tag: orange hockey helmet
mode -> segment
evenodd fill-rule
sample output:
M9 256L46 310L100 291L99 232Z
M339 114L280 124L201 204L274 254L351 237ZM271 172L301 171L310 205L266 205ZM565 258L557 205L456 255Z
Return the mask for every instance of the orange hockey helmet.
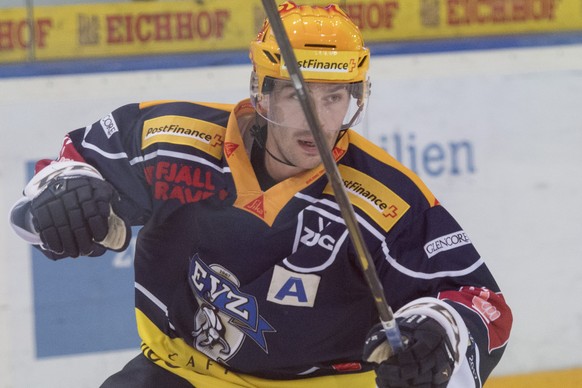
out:
M344 126L350 126L357 123L366 104L369 91L369 83L367 79L367 73L369 65L369 49L365 46L361 33L358 28L338 5L332 4L325 6L300 6L288 0L279 6L279 13L305 81L309 83L331 83L346 84L354 100L354 108L346 117ZM251 100L258 112L268 120L267 114L258 106L264 95L271 91L273 80L290 80L274 33L267 18L257 37L250 45L250 56L253 66L251 81Z

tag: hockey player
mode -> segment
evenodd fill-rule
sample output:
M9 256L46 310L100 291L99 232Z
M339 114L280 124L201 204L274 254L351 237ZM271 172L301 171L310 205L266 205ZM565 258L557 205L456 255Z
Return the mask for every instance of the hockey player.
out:
M38 162L36 173L11 213L14 230L52 259L101 255L107 250L122 251L127 247L133 225L141 225L135 253L136 316L142 353L104 382L103 387L196 387L201 388L276 387L480 387L500 360L509 336L512 315L495 281L465 232L418 178L389 155L350 129L362 117L369 96L368 68L371 57L356 26L336 4L325 7L298 6L289 1L278 8L306 81L326 138L354 206L358 221L406 344L404 351L390 357L374 304L306 122L267 21L249 50L252 63L251 98L232 105L212 103L155 101L122 106L94 124L68 133L57 160Z

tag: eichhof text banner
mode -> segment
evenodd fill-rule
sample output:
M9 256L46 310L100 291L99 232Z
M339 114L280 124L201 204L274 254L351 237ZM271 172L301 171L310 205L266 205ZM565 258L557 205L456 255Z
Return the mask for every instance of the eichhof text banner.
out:
M258 31L265 16L259 0L216 0L209 2L178 1L110 3L57 6L39 6L31 8L4 8L0 15L0 63L15 63L29 61L62 60L127 56L245 50ZM578 0L364 0L357 1L335 1L341 5L361 29L367 42L389 42L520 34L577 31L582 30L582 2ZM315 0L309 3L325 5L332 2Z

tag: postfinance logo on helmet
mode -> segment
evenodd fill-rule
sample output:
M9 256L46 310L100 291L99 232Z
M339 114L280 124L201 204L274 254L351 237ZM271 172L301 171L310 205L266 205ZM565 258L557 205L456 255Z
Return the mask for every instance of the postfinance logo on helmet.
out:
M355 77L354 73L357 72L356 60L358 59L358 52L346 52L315 50L295 50L295 53L299 68L302 70L304 78L308 79L315 78L324 78L329 81L340 80L349 81ZM284 60L281 60L280 75L286 78L290 78Z
M324 83L345 84L354 98L354 107L345 121L351 125L356 123L363 110L369 93L367 75L369 64L369 49L365 46L361 33L358 28L338 5L332 4L324 7L318 6L299 6L290 1L279 5L279 13L306 83ZM259 103L272 89L273 80L290 80L287 68L282 58L276 39L269 22L265 20L262 28L254 41L250 44L250 58L253 64L253 71L251 79L251 101L261 116L267 116L260 109Z

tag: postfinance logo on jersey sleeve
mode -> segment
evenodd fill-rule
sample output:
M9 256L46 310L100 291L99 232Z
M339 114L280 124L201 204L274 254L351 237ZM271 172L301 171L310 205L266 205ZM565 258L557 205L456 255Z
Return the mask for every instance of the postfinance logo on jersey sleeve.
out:
M180 116L163 116L145 121L142 132L142 150L153 144L161 142L191 146L201 150L218 159L222 157L222 147L226 128L212 123L188 117Z
M338 168L346 189L352 203L368 215L386 232L391 229L410 207L404 200L391 190L373 178L359 171L344 165L339 165ZM332 187L329 183L324 190L324 193L333 195Z

